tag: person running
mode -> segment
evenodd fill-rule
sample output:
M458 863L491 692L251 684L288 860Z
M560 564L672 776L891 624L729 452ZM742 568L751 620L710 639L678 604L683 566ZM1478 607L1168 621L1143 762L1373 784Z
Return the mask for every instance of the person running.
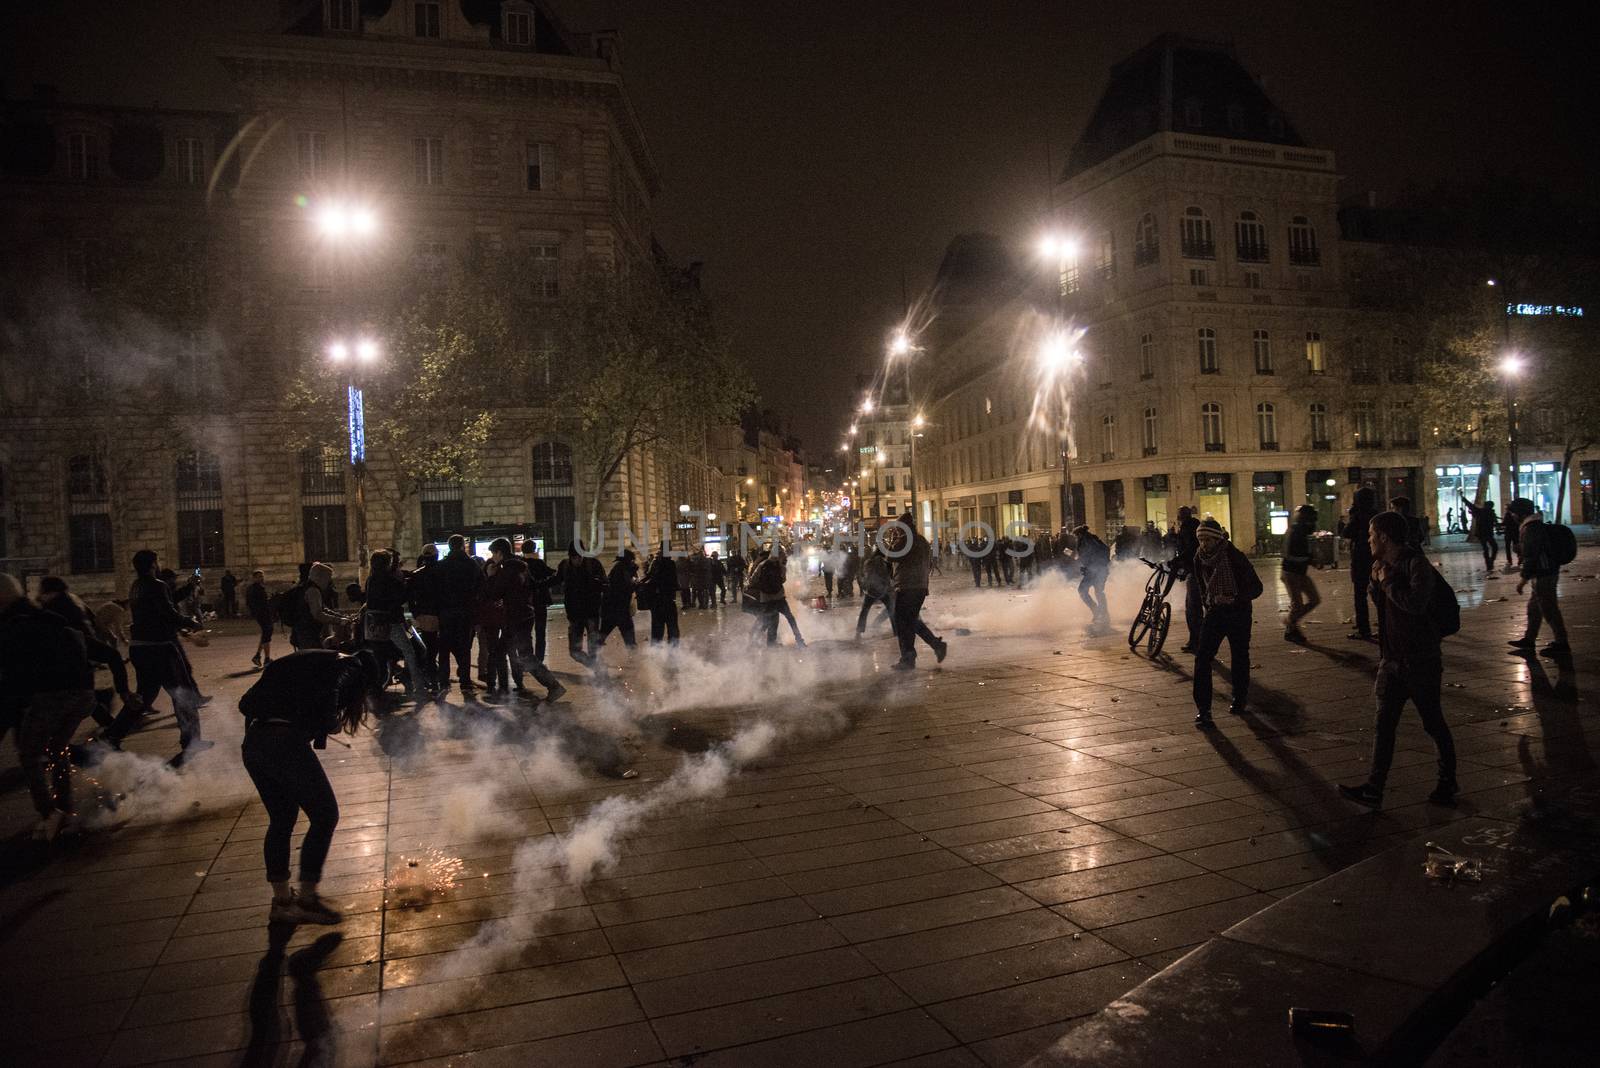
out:
M1369 641L1373 639L1368 599L1373 561L1369 548L1368 527L1372 518L1376 513L1376 494L1372 488L1364 486L1356 490L1351 509L1339 536L1350 542L1349 568L1353 594L1353 616L1356 630L1347 636L1353 640Z
M930 544L923 535L915 530L913 514L908 511L897 522L905 529L891 529L890 535L896 541L890 548L899 555L893 560L893 603L894 627L900 650L900 658L892 667L897 670L907 671L915 669L917 657L915 641L919 636L934 652L937 662L942 663L948 652L947 642L933 633L921 617L921 610L928 594L932 555Z
M639 570L632 550L624 550L616 559L608 576L601 606L601 622L597 645L603 646L610 633L615 630L620 633L625 647L631 649L637 647L633 617L633 601Z
M1189 637L1180 652L1194 653L1198 647L1200 628L1203 621L1204 607L1199 583L1193 577L1194 561L1199 545L1197 532L1200 522L1189 506L1181 506L1178 511L1178 525L1174 534L1175 542L1173 562L1177 575L1185 581L1185 621Z
M368 691L381 685L385 671L374 654L366 649L352 657L328 650L309 650L272 662L239 701L239 710L247 722L240 754L270 820L262 846L267 880L273 889L269 923L338 924L343 915L320 897L318 887L339 816L337 798L314 751L325 748L327 735L338 733L354 734L366 718ZM305 811L309 824L300 850L300 883L297 891L290 887L290 844L300 811Z
M1348 799L1373 808L1380 807L1394 751L1398 721L1408 699L1416 706L1425 730L1434 741L1438 754L1438 782L1428 800L1445 805L1453 802L1457 792L1455 747L1441 708L1442 657L1441 637L1431 611L1440 577L1421 552L1409 545L1406 518L1393 511L1374 516L1369 525L1369 544L1374 562L1373 583L1385 602L1384 624L1379 633L1380 659L1375 686L1376 720L1371 770L1365 784L1339 786L1340 793Z
M1493 577L1498 550L1498 544L1495 533L1499 526L1494 501L1486 501L1481 507L1460 496L1460 501L1464 509L1470 516L1470 536L1479 540L1486 571Z
M890 566L887 558L878 546L873 545L862 567L861 576L862 602L856 623L856 634L858 638L866 632L868 614L875 603L882 606L880 621L890 621L892 627L894 593Z
M569 544L567 559L557 567L557 582L563 587L563 603L568 621L568 653L576 663L591 666L596 664L601 613L607 585L605 572L598 559L582 556L575 541Z
M1526 611L1526 628L1523 637L1509 643L1518 653L1534 650L1542 623L1548 620L1555 640L1540 651L1541 655L1552 657L1570 653L1567 632L1557 594L1561 566L1552 562L1549 544L1549 529L1537 512L1524 520L1519 531L1519 542L1522 553L1517 593L1521 594L1529 583L1533 584Z
M1262 594L1263 586L1250 561L1227 538L1218 521L1208 518L1199 525L1194 579L1199 583L1205 612L1193 669L1193 696L1197 710L1195 725L1206 730L1214 726L1211 714L1213 692L1212 665L1224 639L1229 645L1232 692L1231 713L1238 715L1245 711L1250 683L1250 645L1252 622L1252 601Z
M179 731L179 752L173 763L180 764L190 756L210 748L214 743L203 739L199 711L199 692L180 643L180 633L201 629L200 621L180 614L173 601L171 588L159 578L158 554L152 549L141 549L131 558L136 576L128 594L131 613L130 658L135 670L140 701L137 709L126 707L106 733L106 741L118 746L163 689L169 694Z
M1106 543L1091 532L1085 524L1074 529L1078 547L1077 551L1081 575L1078 591L1080 597L1091 610L1092 616L1089 634L1107 633L1110 625L1105 588L1110 566L1110 550Z
M251 661L253 665L259 667L271 662L271 645L274 623L271 606L271 599L266 587L264 570L257 569L252 572L252 580L247 586L245 592L245 607L247 613L258 628L258 644Z
M381 550L371 554L365 606L364 638L375 643L385 643L399 653L406 665L408 676L406 690L407 698L418 699L433 694L433 682L425 673L411 636L411 629L404 614L407 593L404 581L398 572L398 559L389 552Z
M679 617L676 599L678 584L676 561L670 556L670 545L664 541L660 550L652 559L647 567L643 582L648 591L651 621L650 641L654 644L665 641L674 646L679 642ZM743 573L742 568L734 584L742 599ZM730 560L730 574L732 574L731 559L743 560L736 552Z
M1311 505L1302 505L1296 510L1294 523L1290 529L1282 562L1282 578L1290 598L1290 607L1284 635L1285 640L1306 645L1307 639L1298 623L1321 603L1321 599L1315 583L1309 573L1311 557L1310 538L1315 529L1318 514Z

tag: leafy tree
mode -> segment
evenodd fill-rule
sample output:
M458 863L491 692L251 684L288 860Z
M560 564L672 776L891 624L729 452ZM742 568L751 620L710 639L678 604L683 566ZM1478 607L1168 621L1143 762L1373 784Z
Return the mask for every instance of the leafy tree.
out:
M1544 324L1528 358L1525 395L1519 406L1519 437L1530 442L1558 445L1562 450L1555 521L1563 521L1571 467L1576 456L1600 443L1600 404L1595 404L1595 374L1600 365L1600 346L1590 334L1592 329L1560 321Z

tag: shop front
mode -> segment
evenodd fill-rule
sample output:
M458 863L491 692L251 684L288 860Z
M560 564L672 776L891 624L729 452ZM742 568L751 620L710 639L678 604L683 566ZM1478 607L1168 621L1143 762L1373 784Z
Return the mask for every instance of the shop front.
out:
M1126 514L1124 490L1124 482L1120 479L1101 481L1100 486L1103 515L1102 535L1109 540L1120 533L1125 523Z
M1535 507L1547 517L1554 519L1559 498L1560 465L1555 462L1535 462L1519 464L1518 495L1533 501Z
M1153 475L1142 479L1145 497L1145 509L1147 521L1154 524L1157 530L1165 533L1170 525L1175 523L1175 517L1170 510L1170 490L1169 475Z
M1231 475L1226 473L1195 472L1193 481L1198 519L1214 518L1226 532L1231 530L1232 519L1231 510Z
M1252 495L1254 506L1254 523L1256 552L1280 552L1288 526L1288 515L1283 474L1279 472L1255 472L1252 478Z
M1004 502L1000 506L1000 525L996 531L1009 535L1014 532L1024 529L1028 524L1023 490L1014 489L1006 492Z
M1480 464L1435 466L1437 490L1434 505L1435 529L1447 533L1464 533L1470 526L1470 515L1461 503L1463 499L1475 502L1482 470ZM1497 510L1501 510L1504 503L1501 499L1496 468L1491 466L1485 486L1485 499L1496 503Z

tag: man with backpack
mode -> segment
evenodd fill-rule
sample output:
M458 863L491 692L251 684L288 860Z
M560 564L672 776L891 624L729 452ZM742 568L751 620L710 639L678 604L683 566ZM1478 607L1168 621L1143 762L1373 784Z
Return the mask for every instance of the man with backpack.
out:
M1349 800L1374 808L1380 807L1394 749L1398 723L1406 701L1412 701L1438 751L1438 782L1428 799L1439 804L1452 804L1457 792L1455 747L1441 708L1442 638L1459 630L1459 608L1452 590L1419 550L1408 544L1409 532L1406 517L1391 511L1374 516L1369 525L1369 542L1373 560L1373 587L1384 600L1383 624L1379 634L1380 659L1374 691L1377 705L1371 772L1365 784L1339 786L1340 793Z
M1253 616L1252 602L1263 593L1263 586L1250 561L1228 540L1217 520L1208 517L1195 529L1199 544L1190 581L1196 583L1202 599L1204 611L1193 670L1193 695L1197 711L1194 725L1205 730L1214 727L1211 710L1213 692L1212 663L1225 639L1229 647L1232 696L1230 711L1236 715L1244 712L1250 683L1250 645Z
M1542 622L1548 621L1555 640L1540 651L1541 655L1552 657L1570 653L1567 633L1557 595L1557 587L1561 567L1575 558L1576 540L1570 528L1560 524L1546 524L1536 511L1523 521L1519 531L1521 551L1521 569L1517 592L1521 594L1530 582L1534 585L1527 604L1525 633L1522 637L1509 643L1518 654L1535 649Z

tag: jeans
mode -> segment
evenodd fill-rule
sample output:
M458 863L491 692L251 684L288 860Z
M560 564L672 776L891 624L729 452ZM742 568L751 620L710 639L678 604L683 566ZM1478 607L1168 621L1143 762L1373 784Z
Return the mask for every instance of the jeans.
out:
M1286 631L1291 634L1299 632L1299 621L1321 604L1321 597L1310 574L1284 571L1282 578L1290 597L1290 609L1286 626Z
M301 881L319 882L339 816L337 801L325 773L309 742L295 727L261 722L248 727L241 749L243 763L270 817L263 845L267 881L280 882L290 879L290 843L299 811L304 810L310 822L299 855Z
M651 607L651 625L650 638L653 643L666 640L673 644L677 644L679 640L679 618L677 604L670 599L658 597Z
M415 693L430 688L431 678L424 674L413 643L409 626L404 621L390 624L389 629L389 640L400 652L406 665L409 677L408 692Z
M174 713L179 729L180 748L187 748L191 742L201 737L197 688L181 650L175 642L150 644L133 644L130 649L130 656L136 672L139 696L147 710L162 689L166 690L173 703ZM111 732L117 740L123 738L137 722L138 715L125 708L114 725Z
M451 670L451 659L454 658L459 683L464 687L471 687L471 675L470 652L473 635L473 629L470 617L463 615L440 616L440 652L438 666L438 678L441 686L448 684Z
M931 648L937 650L943 646L942 639L935 635L920 616L922 606L927 596L928 590L896 590L893 596L893 609L894 627L900 651L901 662L914 664L917 657L915 641L919 636Z
M1371 561L1352 562L1350 573L1353 591L1354 620L1357 632L1364 637L1370 637L1372 633L1369 611L1368 593L1371 579Z
M1201 714L1210 714L1213 693L1212 665L1224 639L1228 641L1234 705L1243 704L1247 699L1250 681L1250 644L1253 613L1248 602L1240 604L1211 606L1206 612L1201 628L1193 671L1193 694L1196 707Z
M1548 620L1556 642L1567 643L1568 637L1557 596L1558 575L1535 576L1531 581L1532 589L1527 605L1527 619L1526 638L1537 639L1543 621Z
M1380 663L1375 685L1376 713L1374 748L1370 784L1380 791L1384 788L1394 751L1397 725L1407 699L1415 704L1425 730L1435 742L1438 752L1438 777L1441 782L1455 782L1456 760L1453 738L1442 714L1441 701L1442 663L1410 664L1394 661Z
M864 592L855 630L859 634L865 632L867 624L867 617L874 604L882 605L883 613L880 619L889 619L893 625L894 595L891 591L880 595Z
M16 743L20 766L25 775L36 812L43 818L53 810L72 812L71 787L72 766L68 751L68 745L79 724L95 708L95 695L91 689L35 692L29 699L17 729Z
M513 683L518 689L522 689L524 672L531 674L536 681L548 689L553 689L558 683L532 645L532 632L535 620L531 619L512 624L505 631L508 649L510 670Z

